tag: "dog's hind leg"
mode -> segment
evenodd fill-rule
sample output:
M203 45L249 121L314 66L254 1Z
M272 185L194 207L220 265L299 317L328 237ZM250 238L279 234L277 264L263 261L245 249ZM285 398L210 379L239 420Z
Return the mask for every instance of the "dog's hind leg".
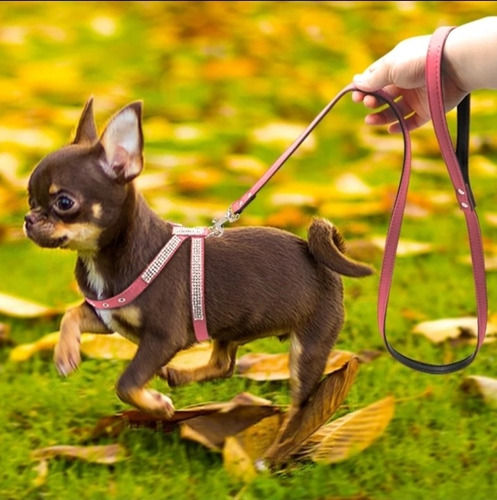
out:
M193 369L180 369L169 367L163 367L160 371L158 375L167 380L170 386L178 386L197 381L202 381L220 378L227 378L232 376L235 366L238 344L234 342L217 340L213 340L213 350L209 361L207 365Z
M329 354L337 338L343 323L343 316L337 308L323 304L307 323L294 331L291 336L290 367L291 399L291 405L288 416L298 412L308 401L312 397L323 374Z

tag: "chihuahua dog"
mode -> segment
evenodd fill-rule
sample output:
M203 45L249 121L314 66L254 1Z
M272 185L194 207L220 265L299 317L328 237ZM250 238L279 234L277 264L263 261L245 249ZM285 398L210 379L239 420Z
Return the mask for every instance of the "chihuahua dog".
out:
M145 386L157 374L172 386L233 375L238 346L258 338L269 336L289 336L291 340L291 409L298 412L312 395L322 376L328 355L343 325L344 317L342 275L359 277L371 274L372 269L345 256L343 241L337 229L325 220L315 219L309 229L307 241L282 229L258 227L229 229L220 236L205 239L205 307L208 331L213 343L212 355L206 366L193 370L168 368L167 364L177 352L195 344L189 288L191 240L185 242L153 283L129 305L111 310L96 310L86 302L65 312L61 322L59 341L54 353L54 361L60 374L66 376L80 364L79 344L81 332L110 333L116 331L139 345L137 352L117 382L116 393L122 401L154 415L169 418L175 410L170 398ZM29 212L25 218L24 228L26 235L41 247L72 249L78 253L75 274L82 293L90 299L104 299L118 294L129 286L172 236L173 224L164 221L150 209L133 184L143 167L142 107L140 102L131 103L113 116L100 137L97 133L91 98L84 108L72 143L44 157L32 172L29 182Z

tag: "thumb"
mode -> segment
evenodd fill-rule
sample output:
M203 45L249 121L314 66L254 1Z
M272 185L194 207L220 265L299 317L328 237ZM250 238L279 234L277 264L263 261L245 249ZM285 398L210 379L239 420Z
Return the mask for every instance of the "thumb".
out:
M355 75L353 78L353 82L360 90L367 91L376 91L392 83L391 79L389 76L389 67L384 59L380 59L373 64L361 74Z

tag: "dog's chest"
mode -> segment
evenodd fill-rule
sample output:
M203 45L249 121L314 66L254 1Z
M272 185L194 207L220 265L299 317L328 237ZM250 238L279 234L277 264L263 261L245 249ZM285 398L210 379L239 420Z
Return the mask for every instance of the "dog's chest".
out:
M140 328L141 324L141 311L136 306L127 306L119 309L109 310L95 309L96 313L108 329L119 333L129 340L135 343L139 343L139 337L135 334L136 330ZM87 275L87 280L88 284L99 300L103 299L103 294L105 286L105 282L102 276L98 271L93 260L88 258L83 260Z

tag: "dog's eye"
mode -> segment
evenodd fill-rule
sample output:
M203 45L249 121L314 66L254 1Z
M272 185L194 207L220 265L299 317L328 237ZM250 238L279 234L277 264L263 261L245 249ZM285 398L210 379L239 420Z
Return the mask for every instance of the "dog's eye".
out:
M59 211L64 212L68 211L72 209L74 205L74 201L70 198L67 196L62 195L58 198L55 203L55 206Z

